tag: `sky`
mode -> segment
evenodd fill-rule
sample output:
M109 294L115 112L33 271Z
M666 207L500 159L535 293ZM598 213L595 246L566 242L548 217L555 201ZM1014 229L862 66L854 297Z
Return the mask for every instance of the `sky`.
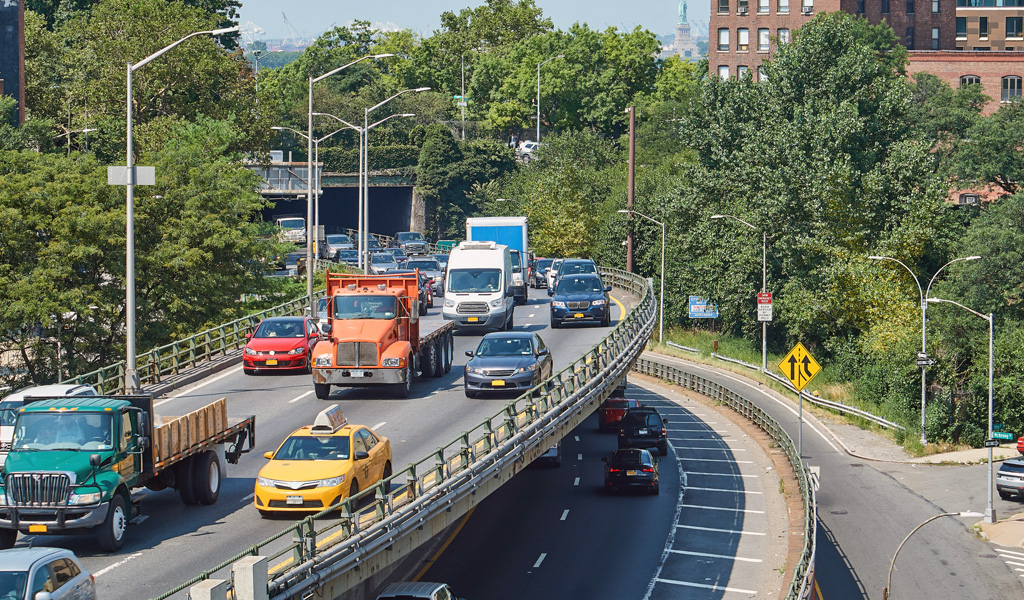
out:
M381 25L390 24L427 36L439 27L441 13L447 11L458 13L462 9L486 4L485 0L380 0L372 2L344 0L242 0L240 21L245 32L245 22L252 22L266 32L263 39L281 39L290 36L282 15L282 10L294 28L305 38L315 37L332 26L341 26L358 19ZM594 29L604 29L610 26L630 30L638 25L659 35L672 34L678 19L678 0L622 0L535 0L535 4L542 9L545 16L551 18L556 28L566 29L576 22L584 22ZM708 23L709 18L710 0L688 1L688 21Z

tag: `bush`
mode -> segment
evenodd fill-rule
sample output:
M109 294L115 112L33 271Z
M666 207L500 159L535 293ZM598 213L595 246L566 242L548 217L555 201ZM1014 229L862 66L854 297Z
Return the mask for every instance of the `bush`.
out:
M375 146L371 145L368 154L368 160L371 171L415 167L418 163L420 149L413 145L401 145ZM326 172L357 173L359 163L358 148L347 148L335 147L320 150L320 156Z

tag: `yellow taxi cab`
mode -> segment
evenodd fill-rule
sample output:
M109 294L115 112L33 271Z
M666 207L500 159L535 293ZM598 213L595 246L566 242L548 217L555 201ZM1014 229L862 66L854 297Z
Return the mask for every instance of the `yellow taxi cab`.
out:
M391 448L389 440L365 426L348 424L339 405L334 404L320 413L312 426L305 426L291 433L277 450L264 455L271 461L261 469L256 480L254 505L263 517L275 512L319 512L392 475Z

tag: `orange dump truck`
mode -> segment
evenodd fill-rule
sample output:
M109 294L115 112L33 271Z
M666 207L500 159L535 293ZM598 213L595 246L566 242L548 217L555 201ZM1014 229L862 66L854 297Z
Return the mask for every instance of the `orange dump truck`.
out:
M322 327L324 334L313 350L313 378L316 395L320 400L328 398L331 386L392 386L395 396L408 397L412 376L440 377L451 370L454 347L453 338L454 322L419 318L419 273L402 275L359 275L328 272L326 276L327 324Z

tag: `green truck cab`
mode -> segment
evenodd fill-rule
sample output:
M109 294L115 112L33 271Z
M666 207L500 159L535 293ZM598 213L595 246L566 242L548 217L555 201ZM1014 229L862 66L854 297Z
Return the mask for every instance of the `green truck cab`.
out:
M122 546L128 522L139 513L139 505L132 501L131 490L143 487L159 491L172 486L187 504L214 504L219 494L224 462L236 463L240 454L252 450L256 423L253 416L228 424L223 399L183 418L186 423L175 428L162 424L155 427L151 396L102 396L27 399L17 416L11 448L3 467L0 491L0 550L14 546L19 531L33 535L48 534L93 533L103 551L116 551ZM211 414L216 408L226 415L217 422ZM201 435L190 435L192 421ZM211 422L200 426L199 419L205 417Z

